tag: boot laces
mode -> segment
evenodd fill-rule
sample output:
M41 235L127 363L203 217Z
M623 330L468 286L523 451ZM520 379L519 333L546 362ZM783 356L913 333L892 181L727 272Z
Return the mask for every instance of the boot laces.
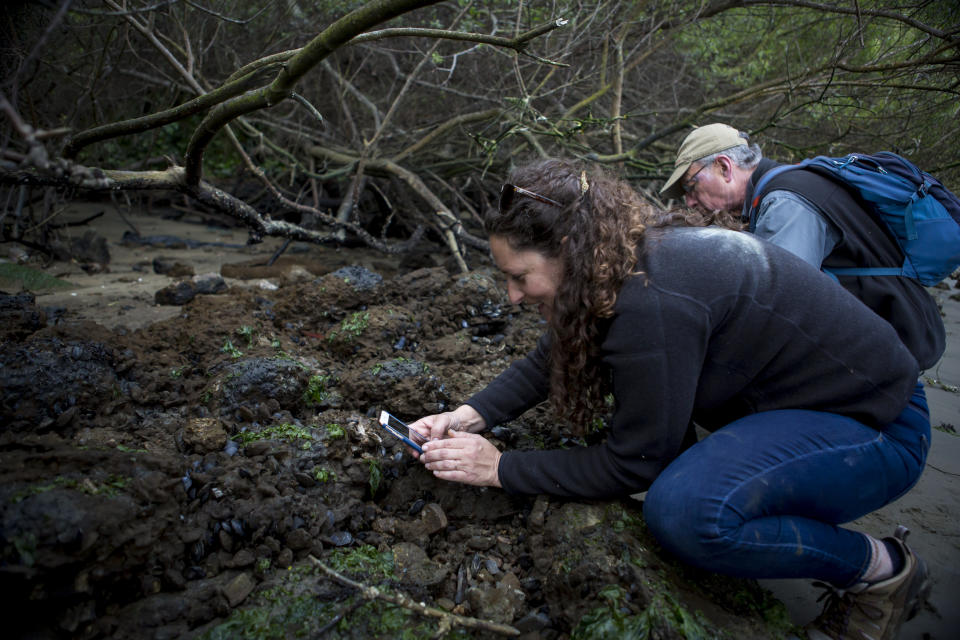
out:
M813 625L822 632L838 640L849 638L850 632L855 632L864 640L871 640L871 636L858 629L850 630L851 619L857 611L869 620L875 621L883 618L883 611L877 607L872 605L863 598L858 598L856 594L839 590L831 585L821 582L814 582L813 586L825 589L816 602L826 601L822 612Z

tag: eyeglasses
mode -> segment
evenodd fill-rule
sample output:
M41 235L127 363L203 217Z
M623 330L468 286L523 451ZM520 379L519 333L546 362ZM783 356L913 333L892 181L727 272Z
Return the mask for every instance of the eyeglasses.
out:
M709 164L704 164L688 179L681 184L681 188L685 194L689 194L695 187L697 183L697 177Z
M502 213L510 208L513 203L516 194L530 198L545 204L551 205L562 208L562 204L556 201L531 191L522 188L512 184L506 183L501 186L499 205L499 211Z

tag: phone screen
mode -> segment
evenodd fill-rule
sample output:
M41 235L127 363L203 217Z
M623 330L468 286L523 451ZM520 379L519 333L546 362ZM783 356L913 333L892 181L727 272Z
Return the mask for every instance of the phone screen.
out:
M386 411L380 411L379 424L387 431L421 454L423 453L422 448L407 436L409 428L405 423Z

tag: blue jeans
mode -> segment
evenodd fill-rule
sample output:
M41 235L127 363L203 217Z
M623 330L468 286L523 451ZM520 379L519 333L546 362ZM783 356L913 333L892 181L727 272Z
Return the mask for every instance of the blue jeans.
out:
M667 466L650 487L644 503L644 517L651 531L666 549L689 564L714 572L750 578L813 578L844 588L858 581L870 561L870 544L863 534L837 527L880 508L905 494L919 480L930 446L930 419L922 384L918 384L907 408L882 431L836 414L804 410L779 410L749 415L722 428L695 444Z

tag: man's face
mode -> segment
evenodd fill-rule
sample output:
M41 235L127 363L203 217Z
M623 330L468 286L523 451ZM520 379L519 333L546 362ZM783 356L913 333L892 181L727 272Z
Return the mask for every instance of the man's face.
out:
M728 169L727 164L733 165L726 156L721 156L708 165L697 161L692 164L682 179L681 184L685 193L684 200L688 207L698 209L705 212L724 211L738 211L742 206L742 195L738 196L738 185L734 172Z

